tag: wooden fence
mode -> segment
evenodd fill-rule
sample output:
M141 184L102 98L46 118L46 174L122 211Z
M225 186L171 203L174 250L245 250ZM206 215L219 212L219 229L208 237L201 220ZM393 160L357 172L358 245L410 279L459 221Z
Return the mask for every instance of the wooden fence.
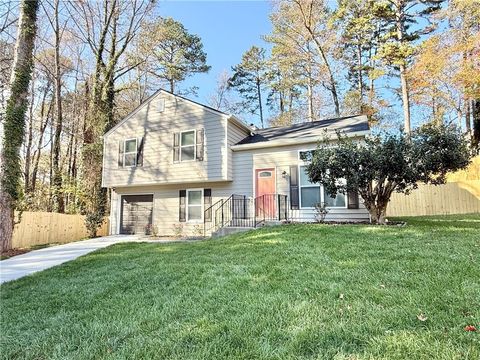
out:
M83 239L89 237L84 222L84 216L80 215L72 215L44 212L23 212L21 222L15 226L12 242L13 248L26 248L37 245L57 243L67 243ZM96 234L102 236L108 235L108 221L105 221Z
M409 195L394 193L387 208L387 216L411 216L434 215L460 214L471 213L480 213L480 180L463 180L465 181L450 182L443 185L433 186L435 185L421 185Z

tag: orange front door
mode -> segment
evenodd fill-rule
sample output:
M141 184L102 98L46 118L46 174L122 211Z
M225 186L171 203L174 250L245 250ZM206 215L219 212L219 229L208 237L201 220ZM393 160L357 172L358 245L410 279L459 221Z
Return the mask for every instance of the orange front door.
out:
M275 168L269 168L267 169L256 169L255 175L256 181L256 196L257 202L256 206L257 216L264 216L267 218L273 218L276 213L276 207L275 184Z

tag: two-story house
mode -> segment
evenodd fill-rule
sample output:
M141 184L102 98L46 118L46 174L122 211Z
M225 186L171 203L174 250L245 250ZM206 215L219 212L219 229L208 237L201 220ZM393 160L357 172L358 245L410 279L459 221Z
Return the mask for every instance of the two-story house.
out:
M316 148L319 140L330 133L334 139L336 129L360 140L370 132L366 116L356 116L323 120L289 126L255 130L246 125L236 117L163 90L159 90L104 136L103 185L111 191L110 234L146 233L153 228L161 235L174 235L180 232L186 235L194 235L205 229L207 234L224 226L257 226L267 219L273 220L314 221L315 204L322 203L328 207L327 220L368 220L369 216L357 194L329 196L320 184L311 183L304 171L306 153Z

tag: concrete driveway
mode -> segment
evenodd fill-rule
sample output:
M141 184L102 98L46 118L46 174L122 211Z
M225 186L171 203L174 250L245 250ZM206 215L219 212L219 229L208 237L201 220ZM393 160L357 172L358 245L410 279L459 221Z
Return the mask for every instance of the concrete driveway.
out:
M80 241L36 250L4 260L0 261L0 284L5 282L14 280L33 273L44 270L63 263L72 260L96 250L115 244L125 242L158 242L156 243L176 241L171 239L159 240L150 240L149 238L127 235L113 235L109 236Z

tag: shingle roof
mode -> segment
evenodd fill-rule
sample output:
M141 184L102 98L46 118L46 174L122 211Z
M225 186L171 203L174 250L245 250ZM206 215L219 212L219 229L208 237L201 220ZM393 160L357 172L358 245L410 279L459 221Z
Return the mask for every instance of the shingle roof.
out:
M357 115L344 117L318 120L318 121L296 124L286 127L274 127L256 130L254 134L245 138L235 145L252 144L277 140L289 140L296 139L301 140L305 138L320 137L327 133L333 133L339 130L345 133L352 133L365 131L369 131L368 118L364 115Z

